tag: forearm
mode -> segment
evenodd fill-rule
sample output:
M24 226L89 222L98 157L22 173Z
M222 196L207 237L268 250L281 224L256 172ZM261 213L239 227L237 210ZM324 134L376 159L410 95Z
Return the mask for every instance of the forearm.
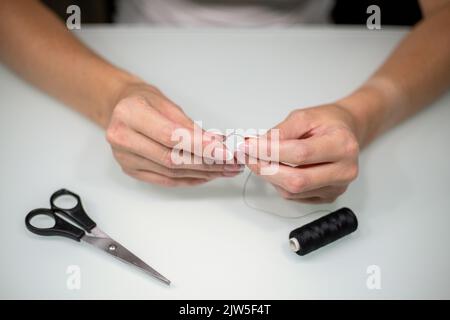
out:
M353 93L337 103L348 109L355 116L357 137L361 146L365 146L382 133L429 104L447 90L450 85L450 5L446 6L420 23L408 34L380 68L372 75L366 83Z
M0 60L6 64L19 75L37 87L67 104L71 106L103 127L107 126L112 108L119 93L129 82L138 81L133 76L115 67L104 60L87 48L68 31L63 23L51 12L37 1L24 0L0 1L0 56Z

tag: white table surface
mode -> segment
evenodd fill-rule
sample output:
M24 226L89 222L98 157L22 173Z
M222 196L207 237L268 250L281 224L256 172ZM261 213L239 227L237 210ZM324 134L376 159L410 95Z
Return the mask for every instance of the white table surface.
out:
M244 205L241 195L244 175L189 189L165 189L136 181L123 174L113 158L101 130L81 116L26 84L0 65L0 298L224 298L450 298L450 218L449 169L450 147L450 98L448 94L424 112L379 139L361 154L361 174L335 206L350 206L359 217L359 229L352 235L303 258L293 254L287 246L288 233L307 220L290 220L252 210ZM281 120L294 108L328 102L347 93L364 80L386 56L404 34L405 29L374 31L350 29L309 28L285 30L171 30L129 27L83 28L79 36L93 48L118 65L135 73L159 87L186 110L193 119L202 120L205 128L269 128ZM174 282L169 288L144 274L94 249L67 239L40 237L26 231L23 218L30 209L48 206L50 194L63 186L80 194L87 211L101 228ZM81 271L81 290L69 290L66 285L68 265L78 265ZM378 265L381 271L381 290L369 290L366 285L369 265ZM271 200L275 206L293 210L292 204L279 199L272 193L264 196L254 192L254 202Z

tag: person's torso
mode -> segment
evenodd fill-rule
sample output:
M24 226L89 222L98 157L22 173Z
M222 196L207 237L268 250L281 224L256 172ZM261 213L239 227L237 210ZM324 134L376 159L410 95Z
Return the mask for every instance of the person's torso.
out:
M333 0L118 0L116 19L117 23L143 23L161 26L200 27L208 26L225 27L253 27L286 26L304 23L326 23Z

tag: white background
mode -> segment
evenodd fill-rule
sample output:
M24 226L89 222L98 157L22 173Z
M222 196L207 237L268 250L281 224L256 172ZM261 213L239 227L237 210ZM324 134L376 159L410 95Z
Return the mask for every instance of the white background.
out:
M79 115L24 83L0 66L0 298L348 298L450 298L450 249L449 181L450 95L446 96L424 112L379 139L361 154L361 175L335 206L348 206L356 212L360 225L356 233L307 256L300 257L289 251L287 239L290 231L307 221L286 219L252 210L244 205L241 195L244 176L219 180L204 186L190 189L165 189L138 182L124 175L112 157L103 131ZM119 27L84 28L78 35L94 49L118 65L157 85L195 120L202 120L205 128L270 128L284 118L292 109L324 103L339 98L360 84L383 60L404 34L405 30L372 31L349 29L234 30L226 31L169 30ZM40 237L26 231L23 218L31 209L48 206L51 193L62 187L73 190L82 197L86 210L101 228L172 281L172 287L167 287L144 274L88 246L67 239ZM266 191L254 192L252 202L267 201L287 210L307 210L301 206L294 207L258 185ZM369 290L366 285L366 267L376 264L381 268L381 290ZM66 269L70 264L81 267L81 290L68 290Z

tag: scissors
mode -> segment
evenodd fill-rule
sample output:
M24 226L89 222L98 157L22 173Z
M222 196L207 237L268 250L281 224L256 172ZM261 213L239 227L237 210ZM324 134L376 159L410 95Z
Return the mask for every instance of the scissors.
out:
M170 285L170 281L155 270L127 249L104 233L87 214L82 205L80 197L76 194L66 189L60 189L54 193L50 198L51 209L41 208L30 211L25 218L25 223L28 230L35 234L43 236L62 236L79 242L84 241L124 262L135 266L153 277L158 279L168 285ZM42 228L32 225L31 220L35 217L44 215L50 217L54 220L54 227ZM76 203L68 208L64 208L56 205L56 200L61 197L71 197ZM80 228L74 225L73 223L77 224Z

